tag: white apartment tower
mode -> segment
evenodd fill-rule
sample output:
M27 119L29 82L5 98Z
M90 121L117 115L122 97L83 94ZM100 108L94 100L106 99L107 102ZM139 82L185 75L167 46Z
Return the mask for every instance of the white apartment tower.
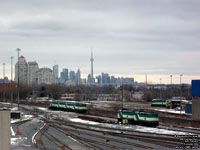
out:
M28 65L25 59L25 57L21 56L19 58L19 63L18 61L15 65L15 80L17 83L19 78L19 83L20 84L27 84L28 82ZM19 66L19 77L18 76L18 64Z
M28 62L28 85L32 86L37 84L38 81L36 80L38 80L37 77L38 72L39 68L38 63L35 61L31 62Z
M47 68L41 68L40 70L39 68L38 75L38 84L51 84L55 83L54 76L53 75L53 71L51 69Z

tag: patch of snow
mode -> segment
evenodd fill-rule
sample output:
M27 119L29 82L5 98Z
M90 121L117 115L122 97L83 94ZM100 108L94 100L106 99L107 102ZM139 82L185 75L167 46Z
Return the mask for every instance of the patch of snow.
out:
M136 131L146 132L150 133L163 134L178 135L188 135L189 133L177 131L175 131L164 129L160 129L152 127L146 127L140 126L136 126Z
M10 123L14 123L22 121L19 119L11 119Z
M111 124L103 123L99 123L91 121L88 121L77 118L70 118L72 119L68 119L73 122L77 122L86 124L97 125L108 127L112 129L112 128L123 129L127 129L131 131L147 132L148 133L164 134L169 135L169 134L172 135L186 135L191 134L186 132L174 131L165 129L161 129L154 127L149 127L134 125L119 125Z
M24 142L26 139L27 141L27 137L14 137L16 138L11 138L10 142L12 146L32 146L30 145L25 145Z
M33 118L33 115L24 115L23 118Z
M41 120L37 118L34 118L30 121L33 122L37 122L35 123L40 122L44 122L42 121Z
M23 121L30 120L30 118L26 118L22 119L19 119L11 120L11 124L16 123Z
M9 104L11 103L5 102L0 102L2 104Z
M99 123L91 121L88 121L77 118L70 118L72 119L68 119L73 122L77 122L86 124L90 124L94 125L99 124Z
M79 142L75 139L70 136L68 136L69 138L76 142L82 144Z
M34 107L37 109L44 111L48 111L48 108L38 107Z
M11 111L18 111L18 108L17 107L13 107L12 109L11 107Z
M177 111L174 109L155 109L153 110L164 112L166 112L178 114L185 114L185 111L178 111L177 109Z
M35 144L36 144L35 136L39 133L39 131L43 129L46 124L46 123L32 136L32 143Z
M149 133L163 134L170 135L186 135L191 134L187 132L173 131L169 129L170 130L165 129L161 129L154 127L148 127L136 125L119 125L105 124L101 124L104 126L112 128L122 129L126 129L132 131L146 132Z
M15 136L15 133L12 127L10 127L11 131L11 135L14 136Z

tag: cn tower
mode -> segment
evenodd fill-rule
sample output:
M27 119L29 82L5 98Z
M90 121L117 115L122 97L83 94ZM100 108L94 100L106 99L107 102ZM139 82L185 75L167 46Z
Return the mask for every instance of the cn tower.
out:
M90 58L91 64L91 77L93 81L93 64L94 60L93 55L93 50L91 50L91 60Z

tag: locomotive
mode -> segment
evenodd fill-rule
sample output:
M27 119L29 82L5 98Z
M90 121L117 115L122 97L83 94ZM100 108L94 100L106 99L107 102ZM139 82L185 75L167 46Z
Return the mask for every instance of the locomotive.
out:
M147 126L157 126L159 125L158 114L159 113L152 112L138 111L132 110L123 109L119 110L117 115L118 123L129 124L137 124Z

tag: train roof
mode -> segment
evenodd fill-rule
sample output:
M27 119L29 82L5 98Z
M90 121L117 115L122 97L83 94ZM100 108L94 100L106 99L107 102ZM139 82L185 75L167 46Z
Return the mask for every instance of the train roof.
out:
M62 100L54 100L51 102L62 102L75 103L87 104L88 103L78 101L74 101Z

